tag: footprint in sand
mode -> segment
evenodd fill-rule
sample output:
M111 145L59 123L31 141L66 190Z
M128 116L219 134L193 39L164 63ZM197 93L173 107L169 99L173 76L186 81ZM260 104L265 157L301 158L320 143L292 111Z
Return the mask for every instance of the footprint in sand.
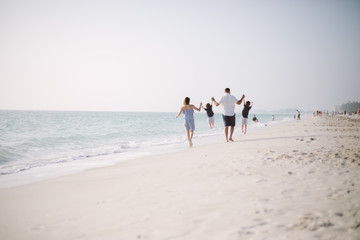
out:
M287 227L287 230L304 230L315 231L321 228L326 228L334 226L334 224L328 220L327 219L323 219L319 216L315 216L309 213L307 214L305 214L305 216L300 218L298 222L292 225Z

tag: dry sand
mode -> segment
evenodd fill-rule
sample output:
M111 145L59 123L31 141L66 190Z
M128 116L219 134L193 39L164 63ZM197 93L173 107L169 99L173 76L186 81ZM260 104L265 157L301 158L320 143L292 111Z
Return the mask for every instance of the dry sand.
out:
M143 158L121 163L111 167L89 170L76 174L22 186L0 189L0 239L52 240L59 239L119 239L123 240L140 239L191 239L195 240L270 239L360 239L360 119L344 117L315 117L310 119L283 124L240 136L240 127L236 130L234 143L221 143L213 145L197 147L180 152Z

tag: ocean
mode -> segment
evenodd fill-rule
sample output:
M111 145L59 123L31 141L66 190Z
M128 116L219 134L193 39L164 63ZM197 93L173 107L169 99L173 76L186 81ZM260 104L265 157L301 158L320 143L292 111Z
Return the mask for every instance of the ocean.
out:
M67 165L72 169L76 168L80 170L88 168L113 164L117 162L131 159L146 155L180 150L188 148L185 129L183 125L183 115L176 119L174 113L128 112L105 112L39 111L0 111L0 184L3 176L12 175L15 180L16 174L43 169L50 175L49 171L55 171ZM203 111L194 115L196 128L193 140L195 146L214 143L224 141L223 130L223 123L221 113L215 113L215 128L209 129L206 113ZM292 114L275 114L275 121L272 121L272 114L255 114L259 121L255 123L251 120L253 115L250 110L248 132L259 130L263 127L287 121L294 121ZM233 137L237 139L241 137L241 113L237 113L237 126Z

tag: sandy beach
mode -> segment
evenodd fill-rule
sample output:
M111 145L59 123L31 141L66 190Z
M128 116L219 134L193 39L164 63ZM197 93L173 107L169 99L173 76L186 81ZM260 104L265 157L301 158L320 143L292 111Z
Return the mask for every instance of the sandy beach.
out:
M235 142L201 146L179 152L136 159L109 167L93 169L76 174L22 186L0 189L0 238L5 240L26 239L52 239L127 239L190 239L194 240L205 239L223 240L248 239L360 239L360 117L335 116L333 117L316 117L287 123L240 135L240 126L235 131Z

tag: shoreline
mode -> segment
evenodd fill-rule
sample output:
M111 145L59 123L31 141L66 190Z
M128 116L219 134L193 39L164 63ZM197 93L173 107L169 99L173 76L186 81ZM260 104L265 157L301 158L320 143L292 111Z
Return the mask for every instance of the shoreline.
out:
M19 186L39 182L45 180L78 173L91 169L112 166L125 161L130 161L148 156L153 156L182 151L187 149L188 147L187 141L184 132L184 143L167 144L145 148L133 149L128 152L116 153L106 155L94 156L86 158L69 161L49 163L42 165L31 167L27 169L8 174L0 174L0 189L5 188ZM194 136L195 146L196 147L206 146L223 142L223 129L213 129L212 133L208 132L207 134L195 132ZM264 122L255 124L251 122L248 126L248 134L258 131L262 131L263 129L280 125L286 124L295 120L283 118L283 119L279 121ZM241 132L241 123L239 119L235 130L234 137L239 139L244 136ZM222 126L223 122L219 121L217 122ZM310 116L305 116L305 119Z
M144 157L119 163L113 166L91 169L78 173L22 186L0 189L1 206L0 235L8 239L202 239L359 239L360 232L360 119L337 116L325 118L316 117L274 126L237 138L234 143L220 143L188 149L178 152Z

